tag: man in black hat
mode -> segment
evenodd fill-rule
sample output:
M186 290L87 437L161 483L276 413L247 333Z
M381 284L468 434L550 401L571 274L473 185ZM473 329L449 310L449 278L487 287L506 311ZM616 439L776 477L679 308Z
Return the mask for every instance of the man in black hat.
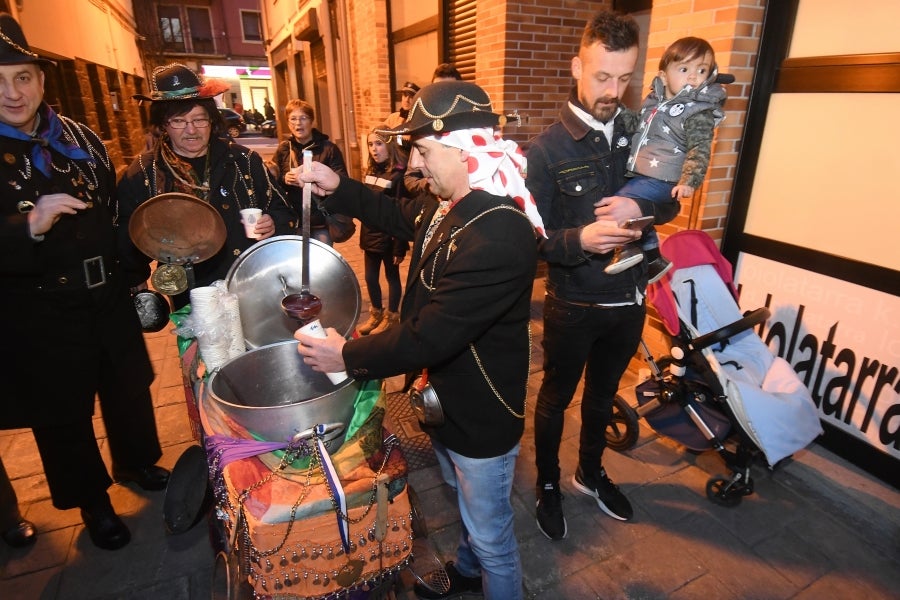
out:
M192 266L192 277L178 278L178 283L165 292L172 296L174 307L179 310L190 302L189 287L208 285L225 277L238 255L263 238L296 233L297 215L289 205L284 191L270 175L260 155L251 149L226 138L226 129L214 98L230 88L226 82L203 78L183 64L172 63L154 68L151 75L149 95L135 95L134 99L150 102L150 123L160 134L158 143L135 159L120 179L117 190L120 250L129 285L137 289L146 287L151 259L138 250L129 235L128 223L138 206L157 195L174 192L193 196L208 203L221 215L226 231L225 243L215 255ZM254 238L247 237L240 210L256 207L264 212L255 225ZM171 227L192 227L191 223L179 223L173 220Z
M400 97L400 107L399 111L394 112L388 115L385 120L385 124L391 128L397 127L404 122L407 118L412 105L412 100L416 93L420 91L420 87L416 84L407 80L397 93Z
M415 97L406 123L383 134L412 137L410 164L423 172L432 193L401 201L373 192L361 183L335 173L319 163L300 177L326 196L324 208L359 218L363 223L414 243L399 323L378 334L348 341L331 328L326 339L318 340L297 332L300 352L316 371L345 371L359 379L381 378L424 370L416 389L440 403L444 423L427 427L446 482L456 490L463 526L455 563L447 563L451 589L442 594L418 584L415 591L420 598L446 598L483 590L485 597L498 600L515 600L522 597L520 560L513 528L513 511L510 501L515 462L524 425L526 388L530 367L530 303L536 264L535 229L540 234L543 227L523 180L524 158L514 142L504 140L493 130L504 118L493 112L489 97L477 84L450 80L425 86Z
M19 25L9 14L0 14L0 178L2 182L0 233L0 318L10 346L0 364L3 387L0 428L31 427L41 456L54 507L65 509L79 507L92 542L99 547L112 550L127 545L131 533L114 511L106 490L112 482L101 457L92 426L94 398L98 393L113 463L113 479L134 482L146 490L165 488L169 472L153 465L161 456L149 386L154 377L134 305L119 270L113 222L114 170L102 141L89 128L58 115L43 101L45 60L30 50Z

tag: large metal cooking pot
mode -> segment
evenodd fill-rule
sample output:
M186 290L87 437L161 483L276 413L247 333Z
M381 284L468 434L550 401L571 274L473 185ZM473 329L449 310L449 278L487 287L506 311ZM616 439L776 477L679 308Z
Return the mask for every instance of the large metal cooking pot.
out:
M211 375L208 384L209 396L221 410L250 432L268 441L284 441L292 439L295 435L319 424L340 424L324 437L329 451L335 451L343 443L346 429L354 413L354 401L361 385L351 378L335 386L324 373L315 371L305 364L297 351L298 341L284 341L247 352L229 361Z
M285 295L300 292L303 246L301 236L277 236L256 243L239 256L230 269L226 277L227 289L238 296L243 330L247 346L253 348L292 339L294 331L299 328L298 323L281 312L281 300ZM310 292L322 300L323 306L318 318L324 327L333 327L347 338L353 332L361 310L361 291L356 275L341 255L331 247L314 239L310 239Z

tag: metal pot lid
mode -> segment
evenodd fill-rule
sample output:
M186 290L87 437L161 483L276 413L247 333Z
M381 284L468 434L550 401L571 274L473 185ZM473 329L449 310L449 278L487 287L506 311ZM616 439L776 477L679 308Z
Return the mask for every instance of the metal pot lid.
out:
M136 247L147 256L163 263L176 264L199 263L215 255L224 245L226 238L226 228L222 217L212 205L196 197L183 193L172 192L154 196L137 207L129 221L129 234Z
M247 347L254 348L293 339L293 334L300 325L282 312L281 301L285 294L298 293L301 288L303 241L301 236L286 235L269 238L255 244L241 254L232 265L226 277L227 289L238 296L242 326ZM310 239L309 284L311 293L319 297L323 305L318 317L323 327L333 327L347 338L353 332L361 310L361 292L358 280L351 267L339 253L331 247L315 239Z

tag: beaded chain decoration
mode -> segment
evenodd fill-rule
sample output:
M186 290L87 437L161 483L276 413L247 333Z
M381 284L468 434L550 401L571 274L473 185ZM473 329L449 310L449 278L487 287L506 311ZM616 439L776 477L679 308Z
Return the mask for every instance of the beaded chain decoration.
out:
M39 58L39 55L25 48L18 44L0 30L0 39L1 39L20 53L34 58Z
M385 556L399 557L410 551L412 514L390 520L391 531L398 532L402 527L409 530L408 538L389 547L382 547L377 542L374 523L351 541L347 555L348 563L340 569L325 570L309 567L310 562L323 557L330 561L345 554L342 544L335 546L308 541L289 550L285 547L290 537L298 509L309 494L314 469L324 476L323 461L317 442L324 435L317 432L312 441L304 439L291 443L286 449L277 467L264 477L237 494L237 508L232 504L220 464L222 449L212 456L213 490L216 500L218 518L226 524L241 553L248 578L267 592L280 592L302 582L325 587L334 581L345 589L321 597L335 599L349 595L351 589L367 589L385 577L406 567L409 559L402 561L386 572L380 570L374 575L363 576L363 566ZM312 457L302 490L291 508L286 530L281 540L270 549L260 548L253 543L244 504L251 494L271 481L296 460L305 457ZM332 490L326 484L335 514L348 523L358 524L368 515L376 500L378 480L399 440L392 435L384 440L384 456L373 480L372 491L362 515L354 519L340 509ZM236 522L232 523L229 514L234 514ZM364 549L371 542L372 548Z
M406 121L408 123L414 120L416 112L420 112L428 118L432 120L432 128L436 131L441 131L444 127L443 119L451 115L469 112L476 112L484 111L491 112L492 108L490 101L482 102L467 97L461 94L456 94L449 108L442 113L438 114L433 114L426 109L422 97L418 98L411 109ZM507 119L505 115L500 115L498 125L502 128L506 123ZM463 109L456 114L455 109L460 103L464 103L468 106L468 110Z
M177 174L159 150L149 165L145 164L143 155L139 155L138 160L139 166L144 176L144 185L148 190L148 199L163 192L158 189L159 184L160 166L158 160L162 162L167 172L172 173L173 177L183 185L189 186L198 190L197 197L213 203L213 194L209 187L211 166L209 162L209 152L207 158L206 172L203 183L198 186L184 179ZM234 160L235 174L230 186L233 197L238 209L249 208L263 208L257 200L253 183L251 161L251 156L260 156L251 149L245 153L235 150L231 154L236 154L244 159L246 166L241 165L238 160ZM272 180L267 170L264 166L261 171L266 180L266 207L271 201L274 192L285 205L287 201ZM218 190L219 196L227 197L229 192L224 184ZM245 205L241 198L242 194L236 192L242 187L247 200Z

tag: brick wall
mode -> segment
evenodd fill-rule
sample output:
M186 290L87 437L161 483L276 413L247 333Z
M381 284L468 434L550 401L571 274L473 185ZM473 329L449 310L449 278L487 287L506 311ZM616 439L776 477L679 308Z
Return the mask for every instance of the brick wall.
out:
M505 136L523 145L555 121L573 83L570 66L572 57L576 54L585 23L597 10L611 7L611 2L580 2L563 0L554 4L540 0L509 0L505 2L487 2L478 4L478 45L477 82L485 86L497 108L507 112L518 111L522 118L522 127L508 127L503 131ZM502 48L497 49L498 40L490 43L480 41L499 30L503 31Z
M101 137L100 117L97 110L97 102L103 102L107 117L107 124L111 134L108 139L103 139L111 158L114 169L119 172L126 168L143 147L144 129L142 125L138 103L130 97L137 92L135 85L136 77L125 74L122 78L122 86L119 92L119 106L121 110L114 111L105 76L97 80L101 90L100 98L95 97L90 80L88 65L84 60L76 59L74 63L74 71L77 82L76 90L66 90L67 95L78 94L83 98L84 113L83 122Z
M382 122L391 111L391 98L392 92L387 84L390 80L388 45L388 23L386 2L382 0L368 1L351 0L348 4L349 30L355 33L350 36L351 67L357 130L364 150L365 138L371 129ZM364 157L363 166L367 164Z

